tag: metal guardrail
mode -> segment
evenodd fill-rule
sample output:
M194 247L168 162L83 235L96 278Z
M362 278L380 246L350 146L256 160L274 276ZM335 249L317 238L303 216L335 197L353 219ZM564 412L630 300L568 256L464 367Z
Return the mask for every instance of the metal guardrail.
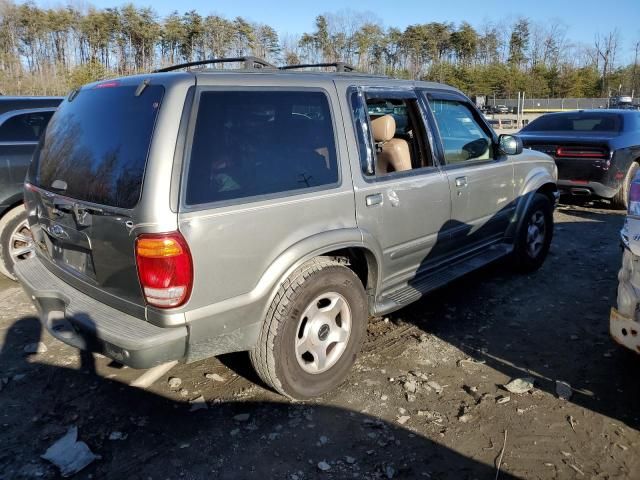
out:
M523 113L537 113L552 112L570 110L591 109L608 108L610 99L606 98L525 98L523 108ZM505 105L511 109L516 108L518 103L517 98L500 99L496 98L495 105ZM494 102L493 97L488 102L489 106L493 106Z

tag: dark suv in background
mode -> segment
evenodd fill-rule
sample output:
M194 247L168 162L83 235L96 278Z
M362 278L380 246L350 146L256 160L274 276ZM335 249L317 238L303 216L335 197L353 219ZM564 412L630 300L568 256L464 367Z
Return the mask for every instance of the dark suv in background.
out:
M15 262L33 256L33 246L23 206L23 184L28 165L37 146L40 135L62 99L61 97L8 97L0 96L0 273L14 279L13 266Z

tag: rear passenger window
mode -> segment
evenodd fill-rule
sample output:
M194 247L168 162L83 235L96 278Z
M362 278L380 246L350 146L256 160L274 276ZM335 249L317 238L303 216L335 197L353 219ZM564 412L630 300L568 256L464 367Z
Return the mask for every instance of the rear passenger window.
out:
M361 161L365 175L380 177L397 172L405 172L433 166L433 162L426 145L426 133L417 100L413 92L367 92L363 97L364 105L358 92L353 92L351 99L361 157ZM366 148L369 138L374 142L371 149ZM373 165L368 165L370 156Z
M206 91L201 94L187 176L186 201L188 205L202 204L325 187L337 183L339 178L334 135L327 97L322 92L296 91Z

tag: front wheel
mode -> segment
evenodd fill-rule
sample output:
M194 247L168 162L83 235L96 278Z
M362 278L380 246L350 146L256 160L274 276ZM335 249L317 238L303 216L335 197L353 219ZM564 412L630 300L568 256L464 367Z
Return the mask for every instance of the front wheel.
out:
M361 347L366 332L368 317L367 298L362 284L354 272L340 262L330 257L317 257L302 265L282 284L268 312L257 345L250 353L252 364L263 381L282 394L293 399L304 400L317 397L331 390L344 381Z
M519 229L516 235L516 239L513 256L517 270L524 272L531 272L540 268L544 261L548 253L553 235L553 208L551 200L546 196L539 193L535 193L526 211Z

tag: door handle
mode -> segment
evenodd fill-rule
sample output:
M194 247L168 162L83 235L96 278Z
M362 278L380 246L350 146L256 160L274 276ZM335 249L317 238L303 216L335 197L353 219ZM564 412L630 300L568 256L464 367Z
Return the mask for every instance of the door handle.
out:
M368 195L365 200L366 202L366 206L371 207L371 206L380 205L383 203L383 195L380 193L375 193L377 194Z
M457 187L462 188L467 187L468 183L467 182L467 177L462 176L464 177L459 177L455 179L456 188Z

